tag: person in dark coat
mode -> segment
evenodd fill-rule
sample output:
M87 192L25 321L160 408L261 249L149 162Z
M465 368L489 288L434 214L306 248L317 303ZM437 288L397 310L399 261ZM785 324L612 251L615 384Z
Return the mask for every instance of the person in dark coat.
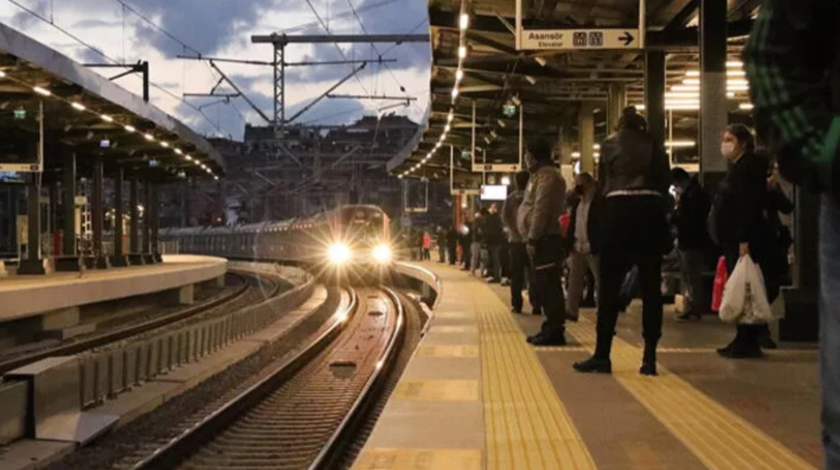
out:
M704 261L710 242L708 235L707 224L708 215L711 208L711 200L696 176L692 176L682 168L674 168L671 173L673 184L679 197L677 207L673 215L673 224L677 230L677 243L680 266L685 287L685 309L679 319L685 321L693 319L700 319L702 314L709 310L710 303L707 298L702 274L704 266Z
M497 207L494 203L488 211L486 217L486 224L485 241L489 256L489 270L490 278L489 282L493 283L497 283L501 282L502 270L500 251L504 240L504 232L502 220Z
M601 236L599 243L601 283L596 330L597 336L595 352L591 358L574 364L574 370L586 373L592 372L611 373L610 353L620 306L619 294L626 274L633 265L638 265L643 299L643 335L645 344L640 375L656 375L656 348L662 332L663 308L661 289L661 267L663 255L670 250L672 244L667 221L666 195L670 186L669 160L661 142L656 142L647 130L647 122L630 106L623 111L618 130L602 143L599 167L605 198Z
M730 163L729 171L719 190L714 207L714 234L723 252L729 273L733 271L740 258L748 255L761 268L763 273L771 274L770 270L764 269L769 266L769 253L772 248L769 226L766 221L765 211L768 206L768 195L766 178L768 163L766 159L755 154L754 136L746 126L736 124L728 127L723 136L721 151ZM721 356L729 358L754 358L763 356L759 341L766 326L738 324L736 336L731 343L717 351Z
M450 225L446 232L446 243L448 254L448 260L450 265L456 265L458 238L458 234L456 228L454 225Z

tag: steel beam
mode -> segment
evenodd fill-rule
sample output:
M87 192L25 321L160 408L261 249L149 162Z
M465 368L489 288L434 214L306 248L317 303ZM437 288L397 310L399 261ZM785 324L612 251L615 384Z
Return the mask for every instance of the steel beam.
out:
M339 43L393 43L397 44L410 43L428 43L430 39L429 35L417 34L406 34L402 35L398 34L360 35L309 35L293 36L272 34L270 35L252 35L251 42L257 44L273 44L277 46L282 46L290 44Z

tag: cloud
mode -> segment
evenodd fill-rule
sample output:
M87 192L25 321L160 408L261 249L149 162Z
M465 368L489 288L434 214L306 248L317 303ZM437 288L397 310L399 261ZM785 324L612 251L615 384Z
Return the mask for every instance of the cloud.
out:
M272 6L275 0L254 0L242 1L220 0L203 0L199 2L188 0L145 0L137 3L138 11L155 18L160 26L191 47L205 54L213 54L224 48L227 44L236 39L240 27L246 29L256 23L262 11ZM170 38L157 31L150 25L142 21L134 23L138 33L149 38L156 47L168 56L174 56L184 52L182 46Z

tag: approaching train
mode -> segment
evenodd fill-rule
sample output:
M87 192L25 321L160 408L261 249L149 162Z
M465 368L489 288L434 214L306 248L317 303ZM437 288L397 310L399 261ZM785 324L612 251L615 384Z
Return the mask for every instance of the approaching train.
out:
M277 222L265 222L234 227L184 228L161 230L161 240L165 242L177 242L180 252L185 253L217 256L233 259L264 261L274 261L331 271L338 267L351 268L360 271L381 270L390 266L393 254L391 242L389 217L380 207L367 205L345 205L331 211L321 213L310 218L301 218Z

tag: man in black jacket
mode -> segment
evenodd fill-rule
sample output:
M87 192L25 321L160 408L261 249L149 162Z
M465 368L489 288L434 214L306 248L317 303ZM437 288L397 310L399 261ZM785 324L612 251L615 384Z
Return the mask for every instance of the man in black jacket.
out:
M671 174L673 184L679 197L677 207L673 217L673 222L677 229L678 251L683 280L685 284L685 309L679 319L685 321L692 319L700 319L703 312L709 309L703 305L711 305L707 302L702 275L705 255L710 243L708 236L707 221L711 205L711 201L708 195L697 179L681 168L674 168Z
M566 313L568 318L573 321L577 321L582 298L585 276L587 272L591 272L595 280L596 293L600 283L600 273L598 265L598 253L600 233L599 224L600 213L603 202L603 197L598 190L595 180L589 173L582 173L576 176L576 200L572 208L566 243L566 248L569 255L569 276Z

